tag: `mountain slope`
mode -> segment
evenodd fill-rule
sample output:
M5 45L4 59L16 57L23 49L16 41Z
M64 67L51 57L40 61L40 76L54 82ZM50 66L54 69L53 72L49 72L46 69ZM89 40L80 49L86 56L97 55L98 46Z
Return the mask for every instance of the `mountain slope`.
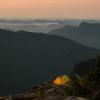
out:
M57 36L55 36L40 34L33 33L21 31L19 32L15 32L7 30L0 30L0 80L1 78L0 85L0 95L6 95L15 93L19 93L26 90L30 88L34 85L42 81L47 81L52 80L50 79L56 75L57 75L65 73L69 73L71 72L74 65L80 61L89 59L96 56L96 55L98 51L94 49L88 48L90 47L83 46L71 40L67 39Z
M71 26L67 26L63 28L52 31L47 34L52 34L65 37L75 41L81 44L95 48L100 49L100 44L99 46L100 42L100 38L99 40L100 36L100 24L98 23L91 23L83 22L78 26L80 27Z

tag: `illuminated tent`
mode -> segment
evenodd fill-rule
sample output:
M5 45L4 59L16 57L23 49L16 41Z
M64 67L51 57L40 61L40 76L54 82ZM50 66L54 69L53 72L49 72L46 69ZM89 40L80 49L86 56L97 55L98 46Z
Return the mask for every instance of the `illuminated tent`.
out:
M62 75L64 76L59 76L54 79L53 84L58 85L65 85L70 84L68 83L72 80L66 75Z

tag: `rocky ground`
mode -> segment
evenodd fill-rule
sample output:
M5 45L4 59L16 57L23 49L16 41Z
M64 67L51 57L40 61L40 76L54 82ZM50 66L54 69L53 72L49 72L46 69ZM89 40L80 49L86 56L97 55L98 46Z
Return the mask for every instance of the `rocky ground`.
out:
M62 85L57 85L52 82L43 82L40 84L38 84L30 90L25 92L21 94L13 95L15 96L10 95L8 96L0 97L0 100L100 100L100 59L98 63L98 60L94 68L90 69L87 73L86 75L86 73L80 76L81 75L76 73L75 75L70 76L71 80L70 83L66 83ZM77 70L79 70L78 68Z

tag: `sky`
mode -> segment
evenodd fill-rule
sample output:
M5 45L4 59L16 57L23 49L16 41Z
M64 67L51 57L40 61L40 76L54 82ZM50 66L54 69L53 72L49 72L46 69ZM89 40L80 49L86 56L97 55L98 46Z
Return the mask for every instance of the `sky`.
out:
M16 18L18 19L23 18L40 19L69 19L67 18L72 19L100 19L100 0L0 0L0 18Z

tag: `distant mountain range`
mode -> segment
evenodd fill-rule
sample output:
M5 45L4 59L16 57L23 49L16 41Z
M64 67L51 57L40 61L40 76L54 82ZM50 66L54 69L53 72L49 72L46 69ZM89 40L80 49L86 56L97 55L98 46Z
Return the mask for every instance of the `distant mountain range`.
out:
M87 47L79 44L69 39L64 38L59 36L50 35L46 35L41 33L34 33L22 31L16 32L5 30L0 29L0 95L4 95L13 94L19 93L27 90L33 86L34 85L42 81L48 81L55 76L60 74L69 73L69 75L72 71L74 65L79 62L85 60L96 57L96 55L98 52L98 50Z
M20 30L31 32L35 32L40 33L38 32L46 33L52 30L60 28L64 26L65 25L63 25L57 21L47 20L12 20L8 19L10 20L4 19L0 19L0 28L3 29L15 31L22 31Z
M72 26L79 26L80 23L84 21L94 23L98 22L99 24L100 22L100 20L87 20L89 19L85 20L87 19L80 20L76 19L72 19L58 20L54 19L56 20L42 20L44 19L36 20L31 20L33 19L28 20L28 19L26 20L22 19L24 20L19 19L21 20L13 19L0 19L0 27L1 29L5 29L15 31L22 31L20 30L31 32L35 32L40 33L38 32L47 33L50 31L61 28L67 25Z
M62 36L66 38L68 38L77 42L83 45L89 46L95 48L100 49L100 23L91 23L83 22L78 26L66 26L63 28L54 30L48 33L49 34L57 35L58 36Z

